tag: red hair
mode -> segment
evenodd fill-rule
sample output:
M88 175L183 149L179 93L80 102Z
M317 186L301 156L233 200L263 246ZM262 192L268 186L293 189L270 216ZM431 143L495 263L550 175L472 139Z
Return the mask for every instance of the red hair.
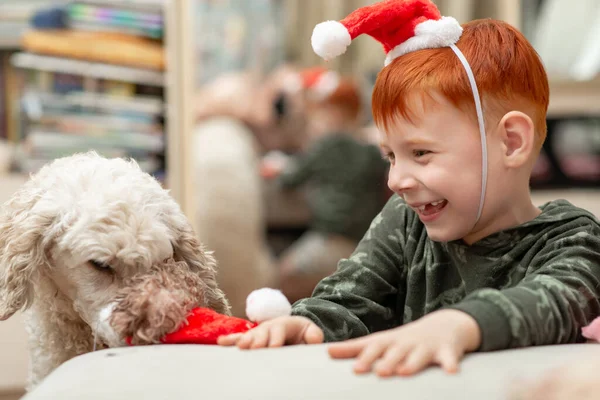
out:
M360 88L356 82L350 78L345 77L341 77L337 88L325 98L316 100L307 99L307 104L309 109L320 108L324 105L329 105L335 107L344 113L346 117L352 120L356 120L360 117L362 105L362 101L360 95Z
M529 115L534 123L537 149L541 148L546 136L546 116L549 100L549 87L547 75L538 54L524 36L515 28L503 21L487 19L472 21L463 25L463 33L457 45L468 61L473 71L480 95L487 127L488 123L497 122L506 113L513 110L519 110ZM386 130L391 122L399 115L412 122L414 114L408 103L409 94L417 92L427 97L432 91L437 91L457 107L466 110L477 120L472 90L465 69L451 48L441 48L416 51L399 57L379 72L375 85L372 98L372 110L375 123Z

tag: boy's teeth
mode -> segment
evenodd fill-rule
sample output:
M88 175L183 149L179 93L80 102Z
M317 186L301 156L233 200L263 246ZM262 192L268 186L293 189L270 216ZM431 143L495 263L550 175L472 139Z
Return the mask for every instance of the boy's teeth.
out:
M418 209L423 212L426 208L429 204L430 205L434 207L442 203L443 203L444 200L440 200L438 201L437 201L423 205L419 206Z

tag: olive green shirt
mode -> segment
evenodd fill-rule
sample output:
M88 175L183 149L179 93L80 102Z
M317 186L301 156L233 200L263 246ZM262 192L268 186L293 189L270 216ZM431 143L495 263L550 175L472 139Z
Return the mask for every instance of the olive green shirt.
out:
M493 234L469 246L461 240L450 242L434 242L428 238L425 228L413 210L398 196L393 196L373 222L351 257L340 261L336 272L319 283L311 297L295 302L292 314L308 317L323 329L326 341L340 341L399 326L442 308L451 308L465 311L477 321L483 335L480 350L486 351L537 345L582 342L581 328L600 314L600 223L592 214L563 200L552 201L541 206L542 213L533 220L516 227Z
M380 151L376 146L359 142L345 133L327 135L314 143L305 154L295 158L290 167L285 170L279 178L280 184L286 188L293 188L303 184L309 185L309 204L313 215L311 229L326 233L336 233L359 241L365 233L374 217L380 212L385 203L385 188L388 163L382 159Z

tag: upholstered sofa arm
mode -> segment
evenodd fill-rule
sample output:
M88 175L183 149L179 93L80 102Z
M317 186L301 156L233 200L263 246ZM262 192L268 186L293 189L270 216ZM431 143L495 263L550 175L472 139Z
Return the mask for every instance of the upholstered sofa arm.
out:
M454 400L507 399L507 394L516 378L533 377L551 368L588 357L600 351L600 346L583 344L533 348L471 355L463 362L461 373L453 376L445 375L439 368L432 368L413 378L380 379L372 375L356 376L351 372L352 361L335 361L328 358L325 345L289 347L278 349L248 351L214 346L170 345L102 350L70 360L57 369L40 385L26 396L25 400L116 399L178 399L293 399L362 400L370 398L383 399L435 399Z

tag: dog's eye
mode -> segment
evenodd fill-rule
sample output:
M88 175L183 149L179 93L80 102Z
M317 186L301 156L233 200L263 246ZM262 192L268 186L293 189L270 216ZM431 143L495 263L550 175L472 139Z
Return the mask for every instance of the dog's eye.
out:
M97 270L103 272L108 272L112 271L110 265L104 263L96 260L89 260L90 265L91 265Z

